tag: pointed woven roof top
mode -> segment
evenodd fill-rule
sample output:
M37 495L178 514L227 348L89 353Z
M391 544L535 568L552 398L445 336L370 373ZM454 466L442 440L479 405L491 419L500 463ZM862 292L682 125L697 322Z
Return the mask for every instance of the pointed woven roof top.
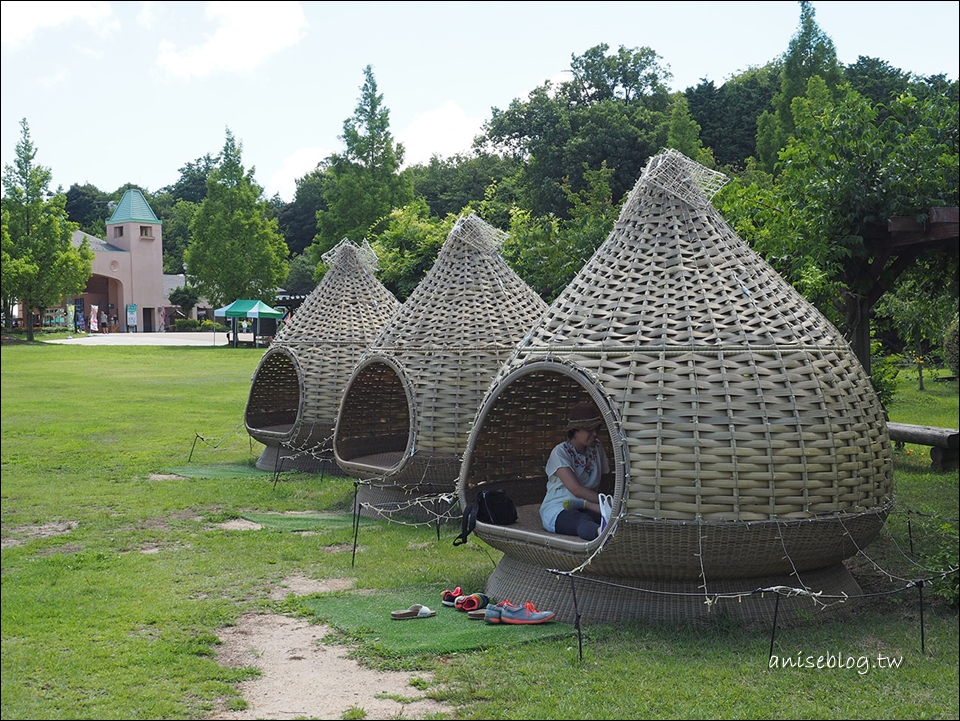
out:
M129 222L145 222L159 225L161 222L154 213L140 190L132 188L126 190L119 203L107 223L108 225Z
M400 306L399 300L374 276L377 261L375 253L365 239L360 245L345 239L322 256L329 269L319 283L276 336L274 344L305 343L345 343L366 345L376 337Z
M514 347L546 309L546 304L509 266L498 252L506 234L492 227L474 213L458 219L443 245L433 266L372 345L372 349L395 347Z
M555 301L530 336L529 346L552 344L614 348L796 345L847 346L838 331L799 293L738 237L709 202L709 196L722 186L725 177L707 169L673 150L653 157L626 202L609 237Z

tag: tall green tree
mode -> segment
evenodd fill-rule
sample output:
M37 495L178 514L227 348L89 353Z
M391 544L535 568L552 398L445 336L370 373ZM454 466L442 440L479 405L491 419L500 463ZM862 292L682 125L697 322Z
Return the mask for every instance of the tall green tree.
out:
M780 88L773 98L771 111L763 113L757 121L757 157L768 172L774 172L779 150L785 146L789 137L793 135L796 126L792 106L794 98L803 96L807 91L809 80L815 76L821 77L827 89L834 95L843 79L843 71L837 59L835 47L832 40L820 29L815 20L815 11L811 2L804 0L799 3L801 8L800 26L792 38L783 57L780 75Z
M185 254L188 273L198 292L217 306L239 299L257 299L269 303L274 303L277 288L286 276L286 245L263 195L262 188L254 182L254 167L247 173L242 163L242 146L227 129L220 165L211 171L207 181L207 193L191 223L192 240Z
M342 139L346 147L345 152L328 157L323 195L326 207L317 211L317 231L311 253L318 260L328 250L345 238L358 242L375 233L392 209L402 207L413 199L412 185L408 178L400 173L404 152L402 144L396 143L390 131L388 111L370 65L364 68L364 81L358 103L353 115L344 122Z
M78 224L80 230L99 238L106 238L106 221L112 213L111 196L88 183L82 185L72 184L66 193L66 209L70 220Z
M704 147L700 135L700 126L691 116L687 99L684 95L678 94L674 100L669 118L666 146L680 152L703 165L711 168L715 167L715 161L711 150Z
M21 141L17 144L15 163L4 167L3 180L4 194L2 203L4 231L3 257L2 296L7 323L11 320L11 309L14 302L19 300L25 312L28 339L33 341L34 331L31 315L34 311L42 315L46 308L60 306L65 296L82 293L92 272L93 253L85 237L76 248L71 239L77 225L69 221L66 210L66 196L61 191L51 195L49 187L52 176L50 169L36 164L36 150L31 140L27 122L24 118L21 122Z

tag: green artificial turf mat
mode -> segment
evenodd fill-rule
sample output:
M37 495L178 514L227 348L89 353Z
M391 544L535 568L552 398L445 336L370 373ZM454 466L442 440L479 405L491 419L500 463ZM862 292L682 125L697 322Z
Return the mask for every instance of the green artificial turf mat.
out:
M239 463L232 464L210 465L191 465L164 469L163 472L188 478L226 478L242 476L272 478L274 474L269 471L265 471L250 465Z
M241 517L246 520L274 530L296 532L308 531L321 529L325 530L352 529L355 517L351 514L315 512L317 513L244 513ZM358 520L361 527L379 523L374 519L361 516Z
M346 634L354 641L385 655L410 656L451 653L507 645L514 645L543 639L565 637L576 638L573 625L554 622L529 625L488 624L484 621L470 619L466 613L441 604L440 599L443 588L427 586L369 593L348 592L305 598L300 602L318 621ZM418 603L436 611L437 616L421 619L393 620L390 611L404 609Z

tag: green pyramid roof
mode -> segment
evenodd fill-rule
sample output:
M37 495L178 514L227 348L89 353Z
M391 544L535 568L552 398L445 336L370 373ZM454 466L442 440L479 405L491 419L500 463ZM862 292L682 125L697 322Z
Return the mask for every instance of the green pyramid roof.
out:
M130 222L144 222L157 224L161 222L154 213L139 189L127 189L107 223L112 224Z

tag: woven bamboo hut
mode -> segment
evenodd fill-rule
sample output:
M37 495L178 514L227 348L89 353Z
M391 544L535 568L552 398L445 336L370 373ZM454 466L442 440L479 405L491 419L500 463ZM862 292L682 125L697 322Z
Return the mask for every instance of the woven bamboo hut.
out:
M503 487L519 506L520 520L511 526L477 525L476 535L505 554L488 581L487 593L557 611L559 620L573 621L576 605L586 621L703 619L718 607L737 618L770 620L779 594L751 592L783 584L799 591L778 606L781 620L826 609L811 593L856 595L860 589L841 563L874 540L892 505L892 454L883 410L862 366L838 330L738 237L709 202L727 179L670 150L650 160L609 236L502 367L480 405L466 448L457 489L462 505L482 490ZM593 542L543 531L538 514L546 483L544 465L552 447L563 439L567 410L581 399L595 402L604 417L603 440L613 471L607 480L615 511L611 524Z
M335 431L333 452L343 472L366 481L358 492L360 503L371 506L409 503L412 498L447 493L453 506L461 458L476 410L495 373L546 309L544 301L518 277L498 253L506 234L472 214L457 219L432 267L362 357L346 386ZM409 516L419 516L416 506L410 506Z
M289 321L279 331L255 370L245 412L245 425L249 434L266 446L255 465L264 470L340 471L332 455L332 437L343 389L363 350L372 342L401 305L374 275L377 263L376 255L367 242L356 244L345 239L321 257L329 270Z

